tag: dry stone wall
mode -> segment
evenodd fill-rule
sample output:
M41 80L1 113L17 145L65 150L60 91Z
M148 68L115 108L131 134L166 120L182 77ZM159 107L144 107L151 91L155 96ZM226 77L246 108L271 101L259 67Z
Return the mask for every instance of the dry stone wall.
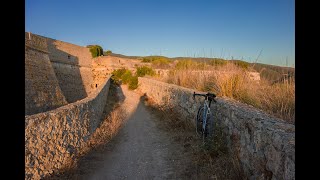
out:
M76 102L61 107L54 110L27 116L25 116L25 174L26 179L41 179L47 175L64 167L69 162L73 160L86 141L99 125L101 121L101 116L106 103L110 84L110 76L104 83L86 98Z
M225 139L231 152L237 157L241 165L245 175L249 179L295 179L295 126L278 119L272 117L259 110L241 103L225 98L217 98L217 103L212 104L211 108L214 114L215 125L221 128L225 135ZM174 108L185 121L194 121L201 100L198 96L194 101L192 97L194 90L145 78L139 77L139 90L151 98L159 105Z
M65 97L61 90L53 68L50 62L47 49L46 40L43 38L27 33L25 35L25 114L28 115L50 110L51 110L64 105L67 104Z

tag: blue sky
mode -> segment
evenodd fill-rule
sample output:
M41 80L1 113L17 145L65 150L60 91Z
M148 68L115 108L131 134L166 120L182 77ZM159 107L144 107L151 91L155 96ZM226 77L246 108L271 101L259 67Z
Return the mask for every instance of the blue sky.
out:
M162 55L170 57L189 56L216 57L242 59L251 62L255 61L261 51L258 62L268 64L285 66L288 58L288 66L294 66L295 62L295 4L294 0L194 0L106 0L102 1L90 0L25 0L25 31L64 41L83 46L90 44L100 44L104 50L111 50L115 53L143 56L152 55Z

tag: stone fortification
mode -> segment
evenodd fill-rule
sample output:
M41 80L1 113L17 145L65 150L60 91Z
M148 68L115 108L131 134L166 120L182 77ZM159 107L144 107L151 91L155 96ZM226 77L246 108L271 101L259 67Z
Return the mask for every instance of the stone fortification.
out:
M48 46L49 56L51 62L53 67L61 89L66 98L69 103L82 99L88 96L91 92L95 90L94 86L92 70L92 64L93 60L90 52L88 48L57 40L49 38L46 38Z
M53 68L51 64L49 59L46 41L44 38L27 33L25 35L25 114L28 115L50 110L51 110L64 105L67 104L65 97L61 90Z
M25 167L26 179L41 179L47 175L62 168L71 161L74 160L86 141L99 125L101 121L101 117L106 103L110 84L110 80L109 76L104 83L86 98L76 102L58 108L53 110L28 116L25 117Z

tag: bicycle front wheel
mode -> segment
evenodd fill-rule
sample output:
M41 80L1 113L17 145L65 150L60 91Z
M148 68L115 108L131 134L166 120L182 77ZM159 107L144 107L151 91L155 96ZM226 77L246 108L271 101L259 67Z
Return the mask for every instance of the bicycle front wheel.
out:
M204 107L205 106L201 105L198 110L197 116L196 119L196 131L198 134L203 136L205 138L214 136L213 135L214 126L213 119L214 119L212 113L210 113L207 115L206 122L205 130L203 131L202 127L203 123L203 119Z
M213 117L212 113L209 113L207 117L206 125L204 135L205 138L209 138L213 137L213 133L214 127Z
M197 134L201 135L204 133L202 132L203 130L202 131L203 117L204 107L205 106L201 105L198 110L196 118L196 130Z

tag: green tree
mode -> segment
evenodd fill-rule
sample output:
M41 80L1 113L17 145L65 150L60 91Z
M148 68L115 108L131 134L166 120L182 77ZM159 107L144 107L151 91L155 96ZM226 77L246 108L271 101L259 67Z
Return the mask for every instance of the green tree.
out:
M111 50L107 50L106 53L107 57L108 56L112 54L112 51Z
M96 57L103 55L103 48L101 46L97 45L89 45L86 47L88 47L90 51L93 58Z

